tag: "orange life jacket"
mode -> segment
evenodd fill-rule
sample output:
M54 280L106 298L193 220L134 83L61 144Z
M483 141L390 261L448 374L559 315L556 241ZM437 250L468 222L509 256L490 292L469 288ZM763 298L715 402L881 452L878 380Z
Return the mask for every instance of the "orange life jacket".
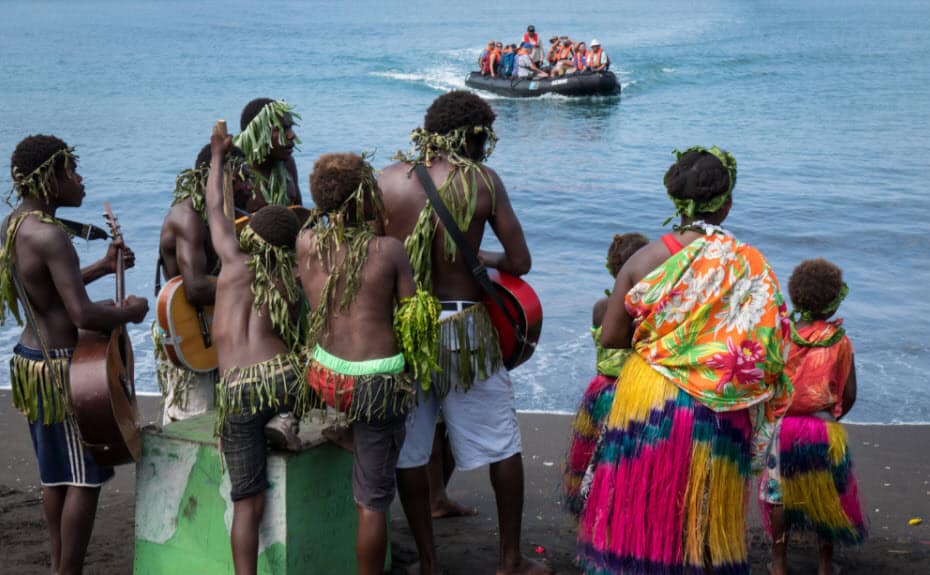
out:
M558 60L573 60L573 50L571 46L563 46L559 52Z
M550 64L554 64L558 61L558 56L561 46L558 44L553 44L550 48L547 54L547 60Z
M592 69L604 65L609 65L609 58L600 46L597 48L593 48L589 51L588 60L588 64Z

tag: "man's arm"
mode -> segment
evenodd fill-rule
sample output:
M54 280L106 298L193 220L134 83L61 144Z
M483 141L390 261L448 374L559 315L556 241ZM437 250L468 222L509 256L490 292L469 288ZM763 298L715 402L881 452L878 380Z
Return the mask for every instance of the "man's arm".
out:
M501 180L493 170L485 169L493 180L496 197L495 211L490 220L490 225L505 251L493 252L479 249L479 259L487 266L512 275L521 276L529 272L531 267L531 257L520 222L514 212L508 196Z
M182 277L185 294L192 306L199 307L213 305L215 298L215 283L208 280L207 258L204 247L206 240L202 223L198 215L191 211L180 216L175 228L175 236L176 240L175 249L177 264Z
M51 277L54 287L62 301L72 323L78 328L99 331L105 331L128 322L139 323L144 319L148 309L147 299L128 296L121 306L115 306L108 302L91 302L85 289L78 258L70 239L64 232L51 226L45 226L50 229L39 231L36 244Z
M134 252L126 246L122 240L114 240L109 245L106 255L101 259L81 269L82 282L86 285L106 275L116 272L117 253L119 249L122 249L122 257L125 270L134 267L135 261L135 257Z
M211 138L211 161L206 190L207 218L213 246L223 265L231 263L241 256L233 222L227 218L223 210L223 179L225 154L231 145L232 140L230 136L219 134L215 126Z
M626 265L618 274L611 294L607 300L607 308L602 319L602 331L600 341L601 345L606 348L623 349L631 347L631 343L633 331L633 321L625 306L625 297L634 284L630 275L630 269Z

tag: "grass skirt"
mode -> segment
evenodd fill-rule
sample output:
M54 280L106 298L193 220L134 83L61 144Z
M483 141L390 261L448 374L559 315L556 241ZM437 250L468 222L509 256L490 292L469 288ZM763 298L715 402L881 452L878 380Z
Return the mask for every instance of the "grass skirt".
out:
M790 416L783 418L780 426L778 455L774 460L778 468L776 474L767 469L761 480L762 513L767 531L771 533L765 501L771 502L780 498L783 506L786 531L812 531L824 540L847 545L859 545L865 541L868 529L859 500L857 483L848 449L846 432L841 424L810 415Z
M635 352L627 361L617 382L616 391L601 441L594 454L594 477L579 525L579 563L586 573L687 574L704 572L705 564L718 574L750 574L746 544L746 502L751 460L751 427L747 411L716 413L696 401L652 368Z
M583 482L600 435L602 426L613 402L616 378L598 374L589 383L584 393L573 422L571 442L563 476L563 499L566 510L577 517L581 513L588 490L583 487Z

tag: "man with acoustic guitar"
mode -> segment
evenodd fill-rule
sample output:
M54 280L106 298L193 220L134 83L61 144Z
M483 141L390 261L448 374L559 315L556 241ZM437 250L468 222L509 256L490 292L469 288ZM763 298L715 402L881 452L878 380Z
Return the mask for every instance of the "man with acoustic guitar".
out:
M265 492L268 487L265 425L278 413L290 411L299 419L307 405L308 390L299 361L294 354L298 339L297 317L301 292L294 276L294 248L300 225L295 214L284 206L270 205L256 211L237 238L233 221L224 214L223 183L223 163L232 141L218 122L211 138L211 162L206 191L207 216L212 244L222 263L216 286L213 330L220 375L217 391L217 428L221 432L223 452L230 479L233 510L231 542L236 575L256 573L259 527L264 512Z
M490 475L497 502L500 537L499 574L548 572L547 568L521 555L520 544L524 484L520 436L510 378L503 366L498 338L482 299L483 291L453 240L438 221L420 180L412 173L422 165L471 247L486 265L517 276L528 273L532 261L523 233L504 187L496 172L483 164L497 140L491 127L496 115L484 100L470 92L454 91L437 98L427 111L423 127L413 131L414 156L399 156L402 161L385 168L377 180L383 193L385 233L404 241L418 287L427 289L442 302L441 337L438 361L441 368L423 388L428 388L408 417L406 439L397 464L399 495L418 547L421 573L439 573L432 531L427 473L437 416L441 407L458 470L490 465ZM479 250L488 223L503 247L503 253Z
M113 476L113 468L98 465L84 446L72 412L70 389L70 365L79 330L109 331L128 322L140 323L148 312L147 300L130 295L118 306L112 300L91 302L84 285L116 270L120 251L125 268L134 266L134 254L119 241L112 242L104 259L82 269L68 233L54 215L59 207L80 207L85 194L81 176L75 171L77 158L70 147L55 136L38 135L27 137L18 144L11 158L13 186L20 203L3 223L0 257L0 324L9 311L21 325L20 305L26 316L26 326L13 352L10 379L14 406L26 415L37 457L43 496L43 505L51 546L51 572L61 574L80 573L95 519L100 487Z
M219 260L210 241L206 218L205 187L210 168L211 148L207 143L199 153L194 168L185 170L178 175L171 207L164 219L160 234L158 268L167 281L181 275L185 300L201 314L213 306L215 298L215 276L219 269ZM215 388L218 378L217 370L199 371L173 363L165 347L165 337L169 337L156 323L153 327L158 383L164 397L163 424L183 420L213 409L215 404ZM253 194L245 154L233 146L226 155L223 166L224 176L231 181L235 211L251 213L263 206L265 202ZM182 336L193 342L203 342L204 354L212 345L208 322L190 322L190 327L197 328L197 333L189 333ZM173 309L166 309L165 314L173 314Z

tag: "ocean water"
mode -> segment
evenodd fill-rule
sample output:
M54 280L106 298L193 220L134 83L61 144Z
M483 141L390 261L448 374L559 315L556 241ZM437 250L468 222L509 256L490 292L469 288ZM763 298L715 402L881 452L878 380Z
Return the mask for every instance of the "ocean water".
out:
M841 265L852 292L840 311L856 350L860 398L849 419L862 422L930 422L930 296L930 206L925 185L930 166L930 2L683 1L606 3L595 11L564 11L552 0L529 3L337 2L3 2L0 6L0 156L9 157L19 139L34 133L54 133L78 148L87 194L84 206L59 215L101 224L102 202L109 199L138 258L127 279L129 292L152 297L158 232L178 171L190 166L218 117L236 127L243 104L259 95L289 100L303 117L298 133L304 142L296 156L305 199L313 159L329 151L372 151L376 167L386 165L395 151L408 148L408 133L420 124L430 101L447 90L460 88L488 38L516 42L531 22L544 39L555 33L601 40L623 85L623 98L516 100L492 97L500 143L489 164L501 174L523 224L535 262L528 278L540 295L546 313L542 337L534 359L513 372L519 409L572 411L593 371L594 352L589 333L591 304L613 283L602 265L613 233L639 231L656 238L672 209L660 183L674 148L715 144L733 151L740 165L729 229L764 252L785 287L792 268L804 258L823 256ZM147 323L132 327L138 385L143 392L156 390ZM0 356L6 359L20 331L10 324L0 330ZM75 241L80 258L87 263L103 254L104 244ZM101 280L90 287L93 297L112 297L112 280ZM4 159L0 187L10 188L8 165ZM8 372L2 368L0 386L8 386Z

